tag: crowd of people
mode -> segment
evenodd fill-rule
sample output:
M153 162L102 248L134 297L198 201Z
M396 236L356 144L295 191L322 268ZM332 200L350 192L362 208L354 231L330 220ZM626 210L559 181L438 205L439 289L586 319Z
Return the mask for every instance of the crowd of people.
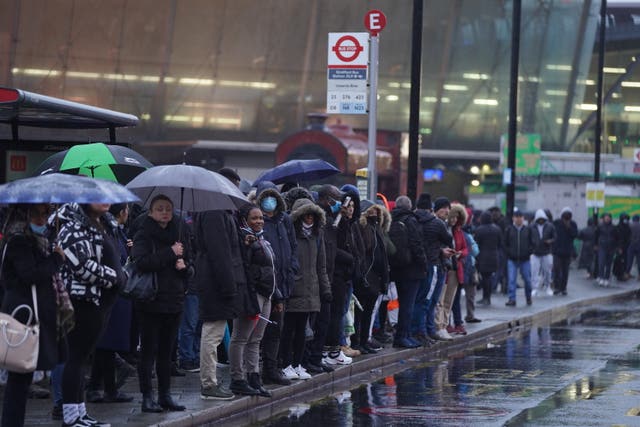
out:
M516 209L509 220L496 207L483 212L442 197L434 198L424 192L415 202L403 195L388 205L380 201L361 200L354 185L279 188L271 182L262 182L248 195L250 202L237 211L177 212L174 202L164 195L155 196L145 211L122 204L14 205L6 209L1 244L2 312L9 313L20 304L32 305L30 287L35 283L42 327L37 370L50 372L54 401L53 417L62 419L62 425L78 427L107 425L88 415L85 402L130 402L133 398L120 389L136 365L143 412L181 411L187 409L171 396L171 378L182 371L199 372L202 399L226 400L238 395L272 396L265 384L287 385L352 363L354 357L376 353L388 344L397 349L428 346L466 334L465 323L481 322L482 307L492 305L492 293L508 294L507 306L517 306L518 272L528 306L536 296L566 295L570 263L575 258L574 239L583 241L579 263L603 286L609 286L611 273L626 281L640 253L640 216L620 215L620 224L613 226L609 215L579 231L568 207L554 221L550 212L539 208L532 217ZM28 390L34 375L9 372L4 394L2 426L23 426ZM158 290L152 300L130 301L119 293L128 279L124 266L129 261L141 272L152 273ZM229 388L219 382L217 369L223 358L230 366ZM238 186L241 178L227 167L219 172Z

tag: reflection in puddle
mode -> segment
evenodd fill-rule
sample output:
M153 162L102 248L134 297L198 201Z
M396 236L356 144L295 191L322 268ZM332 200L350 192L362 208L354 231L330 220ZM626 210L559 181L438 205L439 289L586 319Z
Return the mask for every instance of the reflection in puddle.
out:
M640 425L640 419L627 419L638 414L637 397L640 393L640 330L628 328L629 319L616 313L614 319L596 314L589 319L589 325L582 324L537 328L493 346L454 356L447 360L412 368L309 405L295 405L288 414L270 420L260 425L271 426L350 426L417 425L446 426L590 425L614 425L613 417L627 417L620 425ZM618 396L625 396L632 403L617 409L610 402L621 402ZM625 322L623 328L615 328L618 319ZM583 409L583 403L595 409Z

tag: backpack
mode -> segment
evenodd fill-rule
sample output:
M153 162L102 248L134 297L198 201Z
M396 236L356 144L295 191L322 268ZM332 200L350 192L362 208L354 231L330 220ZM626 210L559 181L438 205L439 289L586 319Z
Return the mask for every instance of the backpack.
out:
M388 235L396 249L395 253L389 256L389 264L393 267L403 267L409 265L412 261L412 256L409 244L409 240L408 231L405 223L401 221L393 221L391 224Z

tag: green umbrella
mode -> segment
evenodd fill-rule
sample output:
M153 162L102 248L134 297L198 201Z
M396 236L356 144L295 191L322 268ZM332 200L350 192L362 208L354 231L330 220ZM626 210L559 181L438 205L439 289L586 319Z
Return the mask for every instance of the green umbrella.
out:
M118 145L110 145L101 143L75 145L67 150L52 155L41 164L34 174L39 175L55 172L61 172L105 179L125 184L142 172L153 165L141 155L135 151L126 147Z

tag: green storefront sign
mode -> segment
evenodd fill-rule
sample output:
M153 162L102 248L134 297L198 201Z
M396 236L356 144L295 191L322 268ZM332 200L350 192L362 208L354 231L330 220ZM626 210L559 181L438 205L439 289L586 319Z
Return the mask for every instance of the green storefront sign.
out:
M541 136L538 134L519 134L516 140L516 175L532 175L536 176L540 174L541 154ZM508 136L504 134L501 138L501 165L502 169L506 168L508 153Z

